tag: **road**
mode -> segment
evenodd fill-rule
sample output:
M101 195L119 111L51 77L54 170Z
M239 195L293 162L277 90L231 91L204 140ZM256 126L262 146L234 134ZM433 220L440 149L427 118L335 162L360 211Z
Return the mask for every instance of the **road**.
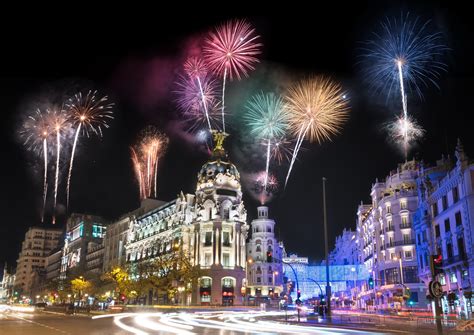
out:
M269 313L261 312L205 312L171 313L127 313L97 316L93 318L86 316L75 315L77 316L53 314L42 312L12 312L0 313L0 334L17 335L94 335L113 334L117 335L178 334L182 335L203 334L235 335L240 334L306 334L337 335L348 334L356 335L369 334L394 334L390 332L370 332L366 330L361 330L338 328L331 328L323 326L309 326L284 324L268 320ZM396 332L400 334L410 332Z

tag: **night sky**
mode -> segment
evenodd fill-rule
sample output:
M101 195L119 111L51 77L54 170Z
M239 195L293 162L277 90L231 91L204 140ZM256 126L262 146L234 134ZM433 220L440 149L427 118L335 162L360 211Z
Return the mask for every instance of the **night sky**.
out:
M5 261L14 265L27 227L39 223L42 188L41 169L36 168L32 154L26 152L18 140L17 131L26 112L46 95L74 86L96 88L109 95L116 104L114 120L102 139L83 140L77 152L72 182L71 211L102 215L110 221L139 206L138 188L135 182L128 147L136 140L138 132L147 125L155 125L170 136L170 145L159 171L159 199L172 200L180 191L193 193L196 185L196 174L207 158L206 152L186 134L174 101L174 82L187 51L194 46L194 41L209 29L229 18L247 18L256 28L264 45L260 63L248 79L232 83L228 88L229 109L233 115L227 147L231 158L243 176L264 167L264 161L250 157L243 149L238 115L249 92L285 87L289 81L313 74L329 74L344 84L351 100L351 116L341 135L320 146L304 143L287 188L279 192L270 204L270 215L277 221L277 229L288 251L320 261L324 254L322 215L322 177L326 176L330 246L343 227L355 229L357 207L361 200L368 202L371 185L377 178L383 178L403 160L402 154L388 142L380 126L398 113L383 98L371 96L362 81L357 65L359 42L367 39L379 20L408 11L432 22L433 26L441 32L450 50L445 58L449 70L439 80L440 90L432 87L424 90L424 100L409 98L408 107L428 133L411 155L430 163L448 152L452 157L457 137L462 140L468 154L474 154L474 137L470 114L474 86L472 61L474 24L467 8L429 2L413 4L405 3L345 5L339 2L318 12L301 8L274 15L256 15L242 14L188 18L144 8L111 15L90 14L86 19L67 15L49 21L38 18L28 22L31 29L21 31L12 26L1 27L4 32L15 31L14 35L6 34L2 42L0 81L1 133L0 265ZM257 204L244 187L244 198L250 219L255 217ZM287 165L277 168L280 183L284 181ZM65 182L60 185L60 204L65 202Z

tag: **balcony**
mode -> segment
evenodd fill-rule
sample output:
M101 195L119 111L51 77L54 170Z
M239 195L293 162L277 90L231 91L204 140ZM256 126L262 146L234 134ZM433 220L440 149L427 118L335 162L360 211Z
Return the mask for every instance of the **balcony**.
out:
M365 262L374 256L372 255L368 255L368 256L364 258L364 262Z
M398 241L392 242L386 244L386 248L394 247L398 246L407 245L415 244L415 239L412 239L408 240Z
M452 265L456 263L462 262L466 262L467 260L467 256L465 255L457 255L447 259L443 259L442 266L444 267Z
M390 226L385 228L385 232L393 232L394 230L394 226Z
M403 224L404 223L400 224L400 229L403 229L412 228L412 224L411 223L407 223Z

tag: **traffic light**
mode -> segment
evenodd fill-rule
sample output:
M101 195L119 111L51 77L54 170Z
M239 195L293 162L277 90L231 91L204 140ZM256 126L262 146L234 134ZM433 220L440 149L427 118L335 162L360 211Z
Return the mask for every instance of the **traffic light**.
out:
M441 253L437 255L431 255L430 258L430 266L433 277L435 277L439 274L443 273L442 265L443 261Z
M374 279L371 277L369 277L368 282L369 289L373 289L374 287Z
M268 259L266 260L268 263L272 263L273 258L272 255L272 251L267 251L266 258Z

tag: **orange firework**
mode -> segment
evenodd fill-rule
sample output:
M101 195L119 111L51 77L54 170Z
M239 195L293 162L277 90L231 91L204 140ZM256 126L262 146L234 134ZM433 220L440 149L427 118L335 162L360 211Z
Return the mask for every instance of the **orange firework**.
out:
M321 143L326 140L330 140L333 135L340 132L343 123L347 120L349 108L348 102L340 84L327 77L321 76L316 76L311 78L303 80L290 87L285 98L289 115L290 129L297 139L285 184L287 183L294 163L302 143L305 138L312 142Z
M153 195L156 199L157 193L157 174L160 157L165 153L168 143L168 139L165 135L161 133L153 126L149 126L141 132L140 138L137 144L131 148L132 160L139 187L140 198L142 199L151 197Z

